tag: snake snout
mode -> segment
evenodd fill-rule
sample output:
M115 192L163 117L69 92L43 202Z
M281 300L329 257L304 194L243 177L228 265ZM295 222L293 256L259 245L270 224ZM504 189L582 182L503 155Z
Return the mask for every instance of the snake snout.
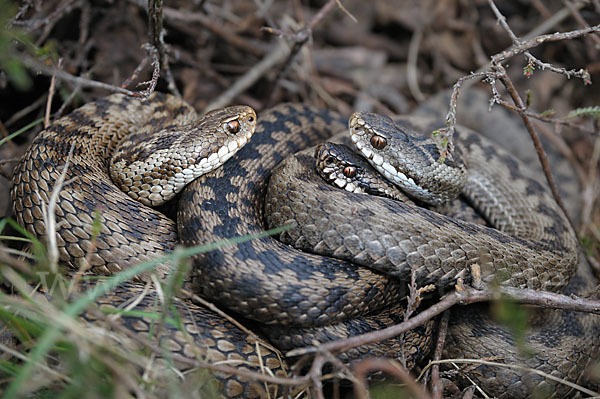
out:
M255 111L249 106L238 105L211 111L183 126L176 125L162 130L146 140L128 141L122 143L113 156L110 169L111 176L116 184L131 197L149 206L159 206L173 198L188 184L195 179L221 166L247 144L255 131L257 120Z
M441 152L434 141L396 123L389 117L367 112L355 112L349 120L349 128L352 142L366 160L380 173L410 196L427 203L434 205L441 205L457 197L466 183L467 171L463 162L441 162Z

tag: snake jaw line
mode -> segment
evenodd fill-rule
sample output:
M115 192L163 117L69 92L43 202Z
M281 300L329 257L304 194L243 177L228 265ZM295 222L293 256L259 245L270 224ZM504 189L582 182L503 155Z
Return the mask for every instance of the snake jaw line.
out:
M170 200L193 180L221 166L249 141L256 127L256 112L249 106L232 106L210 112L199 118L193 119L185 125L166 128L153 137L138 137L140 144L134 143L127 140L115 151L110 169L111 175L116 184L132 198L148 206L159 206ZM160 179L152 179L155 175L165 176ZM142 180L136 177L141 175L145 176Z
M379 154L374 153L361 139L360 134L351 134L352 140L361 153L372 165L376 170L409 194L417 198L432 204L433 205L440 205L446 201L442 199L439 199L435 193L433 193L424 187L418 185L413 178L408 176L399 170L390 163L384 160L384 158Z
M356 112L350 117L349 126L351 140L359 151L375 169L405 192L417 199L435 206L448 202L460 194L466 181L466 169L461 158L451 163L438 164L439 150L431 144L431 139L426 138L398 124L389 117L366 112Z
M315 167L317 171L328 183L346 191L361 194L369 194L406 201L406 197L399 189L388 180L379 175L368 162L349 147L343 144L339 144L327 142L317 146L315 153Z

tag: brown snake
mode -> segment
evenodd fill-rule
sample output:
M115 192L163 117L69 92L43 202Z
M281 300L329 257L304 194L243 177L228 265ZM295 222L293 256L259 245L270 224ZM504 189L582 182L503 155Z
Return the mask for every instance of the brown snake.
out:
M175 223L161 213L140 203L121 191L110 179L108 166L113 150L120 143L123 150L113 157L113 163L124 163L123 180L130 179L133 186L132 196L154 200L156 194L172 196L171 188L188 175L195 177L207 171L207 165L218 166L214 161L215 156L225 160L247 141L254 130L256 115L250 107L231 107L199 117L191 106L176 97L157 93L145 101L114 95L87 104L55 122L36 137L16 167L11 186L14 214L19 223L41 239L46 236L46 228L43 216L53 189L69 157L65 186L59 194L56 207L57 244L61 261L75 271L87 261L95 274L109 274L162 255L172 250L177 242ZM252 334L212 311L188 301L175 299L175 307L184 318L183 329L190 337L184 336L177 325L166 323L156 338L151 319L127 316L121 316L122 324L139 335L156 339L173 352L188 358L228 363L242 369L259 370L266 367L276 374L285 374L285 369L276 350ZM133 305L135 310L153 313L163 309L162 298L154 289L147 290L140 282L123 284L112 293L99 299L96 305L102 308L123 308ZM222 373L217 373L223 393L229 397L259 397L266 385ZM165 149L175 145L184 146L168 160L161 156ZM134 171L146 156L154 167ZM155 271L162 277L170 272L170 265L162 264ZM95 321L98 316L90 310L83 315L87 321ZM98 235L93 239L95 218L102 227ZM158 376L169 364L154 369ZM203 141L197 141L200 133L207 135ZM190 366L179 365L183 372ZM169 309L166 316L173 317Z
M288 159L277 168L270 181L265 202L268 227L294 223L298 226L280 235L284 241L302 249L359 263L407 280L412 270L420 283L450 284L458 277L468 278L469 266L476 263L480 266L483 280L493 283L500 278L502 283L538 289L559 290L567 284L578 266L575 236L567 220L544 188L526 175L518 161L474 132L459 128L457 140L469 169L466 186L462 189L463 195L495 229L451 218L417 207L413 204L357 194L359 184L347 183L369 166L348 163L338 167L342 172L328 171L330 178L351 193L330 186L324 187L316 174L312 152L304 152ZM585 369L598 357L600 348L600 317L564 311L537 312L529 322L525 343L521 348L510 330L498 325L479 307L471 307L480 311L459 313L450 330L450 343L446 347L446 356L457 358L492 359L510 364L524 364L555 376L579 382ZM415 132L415 122L421 131L431 131L432 127L415 118L396 124L385 117L357 112L350 120L350 131L360 136L354 139L366 158L374 158L385 172L403 168L402 163L437 162L441 154L433 142ZM510 369L482 366L466 376L478 381L486 393L500 397L525 397L531 395L565 397L571 389L535 374ZM593 287L589 269L582 263L578 275L565 291L585 293ZM410 150L391 160L376 147L389 148L391 152L408 145ZM422 181L428 177L411 175L400 179ZM451 166L459 161L446 159Z
M264 238L210 252L194 259L193 284L200 294L236 312L265 324L302 327L327 325L376 313L402 298L403 284L370 269L358 267L350 263L294 250L271 238ZM224 166L192 182L181 195L178 217L179 239L186 245L201 244L264 230L262 201L271 172L276 165L290 154L326 139L345 126L336 115L304 106L282 105L262 114L253 139ZM101 221L108 230L99 237L100 244L90 260L95 272L111 272L170 249L176 237L172 222L123 195L118 202L112 199L112 187L106 171L107 149L100 149L97 154L102 170L87 167L85 158L68 169L81 177L63 190L57 210L57 219L66 221L58 232L62 261L74 264L90 250L89 236L97 204L115 205L120 213L114 220L106 217ZM173 98L158 96L145 103L116 96L93 103L60 120L39 137L21 161L13 179L12 195L17 220L38 236L45 235L40 197L47 203L52 186L70 149L70 142L62 136L87 137L92 129L102 130L142 123L148 129L188 123L197 118L192 109ZM243 332L236 332L239 344L219 344L214 334L224 336L215 326L224 322L210 313L203 329L189 329L194 339L217 359L224 358L222 346L230 348L225 357L230 359L241 356L251 365L256 365L256 353L248 349L256 339ZM575 270L549 275L534 268L535 276L523 271L513 273L513 262L503 263L514 284L559 288L568 282L559 275L572 275ZM466 229L474 236L485 234L496 243L502 242L506 235L435 216L428 211L417 211L431 225L447 225L448 237L457 237L456 226ZM440 271L423 270L424 281L442 276L449 281L460 274L466 276L466 269L475 259L447 250L442 253L458 258L458 271L452 272L450 259L440 263ZM227 396L249 396L254 393L242 379L222 377ZM415 356L427 351L412 345L410 336L406 344ZM269 351L266 358L277 371L276 356ZM148 248L148 242L169 242L166 247ZM140 113L149 114L150 122L131 117ZM420 254L414 261L429 265L430 260ZM69 191L72 185L80 185L82 194ZM515 256L517 264L527 263L523 256ZM327 191L322 183L314 191ZM127 257L131 260L121 264L119 259ZM468 249L467 254L476 253L477 249ZM117 300L113 297L108 302L116 305ZM405 270L395 274L406 276ZM38 150L45 144L47 151ZM157 111L162 117L152 117ZM488 255L496 251L489 247ZM106 196L109 185L111 196Z

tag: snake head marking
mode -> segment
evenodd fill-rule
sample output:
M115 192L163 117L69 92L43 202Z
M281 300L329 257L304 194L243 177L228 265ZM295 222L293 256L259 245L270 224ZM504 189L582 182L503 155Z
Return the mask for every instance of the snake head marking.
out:
M256 128L256 112L249 106L232 106L211 111L186 125L170 125L157 132L150 132L148 136L126 141L126 145L120 147L117 153L113 155L110 172L114 182L133 198L147 205L154 206L160 205L172 198L186 185L196 178L221 166L249 141Z
M349 119L349 129L352 141L363 157L380 173L408 194L424 202L437 205L447 202L460 194L467 178L466 167L461 160L452 164L437 162L439 158L439 151L432 151L433 140L396 123L390 117L367 112L356 112Z
M328 183L333 186L350 192L359 193L366 193L405 201L405 197L398 188L385 179L376 171L361 157L350 148L342 144L325 143L318 146L315 153L315 167L320 176Z

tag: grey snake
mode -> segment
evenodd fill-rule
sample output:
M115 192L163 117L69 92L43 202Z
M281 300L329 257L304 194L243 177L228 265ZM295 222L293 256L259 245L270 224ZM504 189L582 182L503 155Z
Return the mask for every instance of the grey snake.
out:
M195 180L184 189L179 200L176 231L172 222L125 196L125 207L105 194L113 188L104 171L85 169L86 159L69 169L81 177L62 192L56 216L68 221L58 233L62 261L73 264L89 250L89 231L98 203L112 202L122 213L119 218L103 220L103 226L115 230L99 237L100 244L91 258L94 273L109 273L143 259L170 250L177 237L185 245L195 245L263 231L265 211L263 203L269 176L279 163L296 152L325 140L346 127L344 121L333 113L306 106L282 104L262 114L252 139L223 166ZM402 282L370 268L358 267L350 261L360 260L349 249L342 251L353 255L347 261L301 252L269 237L215 250L195 257L191 281L196 292L230 310L265 325L274 325L283 330L295 328L345 326L346 320L367 319L386 313L393 319L395 306L406 292ZM393 258L377 259L377 269L404 278L415 267L421 282L440 282L440 286L451 283L458 276L468 277L468 266L477 261L489 277L500 269L513 285L557 290L566 285L577 264L576 241L564 219L541 194L543 187L521 175L514 159L481 139L469 135L462 140L469 151L477 148L514 180L523 181L524 188L542 214L544 237L534 244L512 234L446 218L430 211L380 198L367 199L327 187L321 182L308 192L325 193L330 210L339 209L338 197L364 207L375 216L382 209L402 213L436 230L430 246L423 237L395 247L408 248L406 268L398 267ZM48 196L57 173L70 149L69 136L86 140L92 130L139 123L135 110L161 114L141 123L149 130L187 124L198 117L191 108L161 94L146 102L115 96L95 102L60 120L38 137L17 168L12 183L12 195L17 221L39 237L45 234L40 197ZM587 359L570 360L570 372L580 378L584 366L598 351L598 327L575 315L566 317L579 323L588 348ZM210 315L203 333L197 329L192 334L200 346L222 353L214 338L212 326L224 322ZM221 377L227 396L256 396L256 391L234 377ZM565 268L555 271L539 266L526 267L528 259L536 259L539 250L548 251ZM506 392L506 386L518 386L514 391L529 394L531 386L516 376L506 385L490 383L492 392ZM416 359L425 354L430 339L412 346ZM518 249L501 261L495 260L502 248L514 246ZM567 328L553 336L573 342L572 329ZM238 333L238 347L248 346L249 334ZM493 326L494 334L485 332L484 336L500 340L502 328ZM148 247L148 237L159 237L149 242L170 242L166 247ZM555 397L564 395L563 387L550 384ZM457 331L464 326L473 335L473 322L458 323ZM495 370L482 372L481 380L492 380ZM482 251L470 243L481 239L486 249ZM373 267L373 252L362 257ZM429 325L416 336L431 336ZM112 144L98 153L105 160ZM541 337L540 342L548 347L557 344ZM462 234L470 234L468 243L460 244ZM127 256L132 260L121 265L117 259ZM80 193L70 192L73 185L80 185ZM244 359L257 354L242 350ZM300 228L284 233L292 238ZM269 351L267 357L274 360L277 355ZM39 150L41 143L47 147L47 153ZM432 254L443 255L438 260L432 259ZM48 154L57 155L49 163ZM498 345L486 349L493 353ZM284 178L280 185L289 184ZM410 336L405 345L411 346ZM168 273L168 267L159 272Z

